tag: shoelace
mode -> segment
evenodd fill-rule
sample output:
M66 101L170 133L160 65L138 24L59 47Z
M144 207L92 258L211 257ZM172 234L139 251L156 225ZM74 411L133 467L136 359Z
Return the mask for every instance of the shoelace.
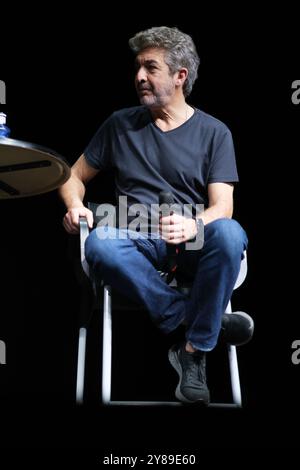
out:
M190 355L191 356L185 356L188 357L188 362L187 367L185 372L187 381L191 380L192 383L196 376L197 381L198 380L203 381L204 375L202 369L201 360L203 359L202 357Z

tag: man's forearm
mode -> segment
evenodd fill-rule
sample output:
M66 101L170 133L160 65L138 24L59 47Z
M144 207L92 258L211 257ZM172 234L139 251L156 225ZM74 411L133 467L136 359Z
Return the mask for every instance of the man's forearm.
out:
M59 188L59 193L65 205L68 210L72 208L79 207L83 207L83 200L85 193L85 186L82 181L73 175L72 174L67 182Z
M212 222L215 220L222 218L231 218L232 216L232 208L227 206L224 206L221 204L217 205L214 205L208 208L198 216L203 220L204 225L208 225L207 224Z

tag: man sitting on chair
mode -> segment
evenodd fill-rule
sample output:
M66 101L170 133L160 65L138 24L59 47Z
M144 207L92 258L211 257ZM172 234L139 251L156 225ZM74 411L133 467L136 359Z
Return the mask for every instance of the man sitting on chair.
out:
M149 208L159 202L159 195L162 191L171 193L178 207L189 206L193 208L190 214L174 212L169 214L164 213L159 220L159 232L155 233L149 228L134 233L126 227L99 227L91 232L86 243L86 258L95 273L109 285L145 306L155 324L165 333L171 332L184 322L186 326L185 341L169 350L169 360L180 376L175 396L183 402L208 404L210 400L205 368L206 353L215 348L221 329L228 342L232 332L240 334L239 344L247 342L252 337L253 321L248 315L224 314L237 278L247 241L246 233L232 217L234 184L238 179L231 133L223 123L186 102L197 76L199 57L191 37L175 28L156 27L138 33L128 42L135 55L135 85L141 106L116 111L104 122L72 169L72 176L59 190L67 208L63 223L68 233L78 233L79 217L86 215L90 229L93 227L93 215L83 204L85 186L98 172L108 168L114 168L116 195L126 199L128 212L138 203ZM157 271L165 269L169 256L175 249L177 269L193 279L193 286L189 298L167 284ZM204 242L199 249L187 249L188 244L204 233ZM204 205L204 211L197 213L197 206Z

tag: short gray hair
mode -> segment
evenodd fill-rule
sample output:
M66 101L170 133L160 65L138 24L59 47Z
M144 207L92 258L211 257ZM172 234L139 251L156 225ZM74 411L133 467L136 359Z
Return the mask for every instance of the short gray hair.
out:
M197 73L200 61L195 45L192 39L188 34L184 33L175 27L170 27L163 26L159 27L155 27L139 32L129 40L129 45L131 49L136 55L145 49L151 47L165 49L166 52L165 61L169 68L172 74L176 73L182 66L188 69L188 75L183 86L183 92L185 97L191 93L193 85L199 73Z

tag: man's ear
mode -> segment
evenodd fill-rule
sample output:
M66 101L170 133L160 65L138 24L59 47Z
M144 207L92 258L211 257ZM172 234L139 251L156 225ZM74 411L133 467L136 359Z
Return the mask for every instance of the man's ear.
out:
M188 69L183 67L177 72L177 76L175 80L175 84L178 86L183 86L184 83L188 75Z

